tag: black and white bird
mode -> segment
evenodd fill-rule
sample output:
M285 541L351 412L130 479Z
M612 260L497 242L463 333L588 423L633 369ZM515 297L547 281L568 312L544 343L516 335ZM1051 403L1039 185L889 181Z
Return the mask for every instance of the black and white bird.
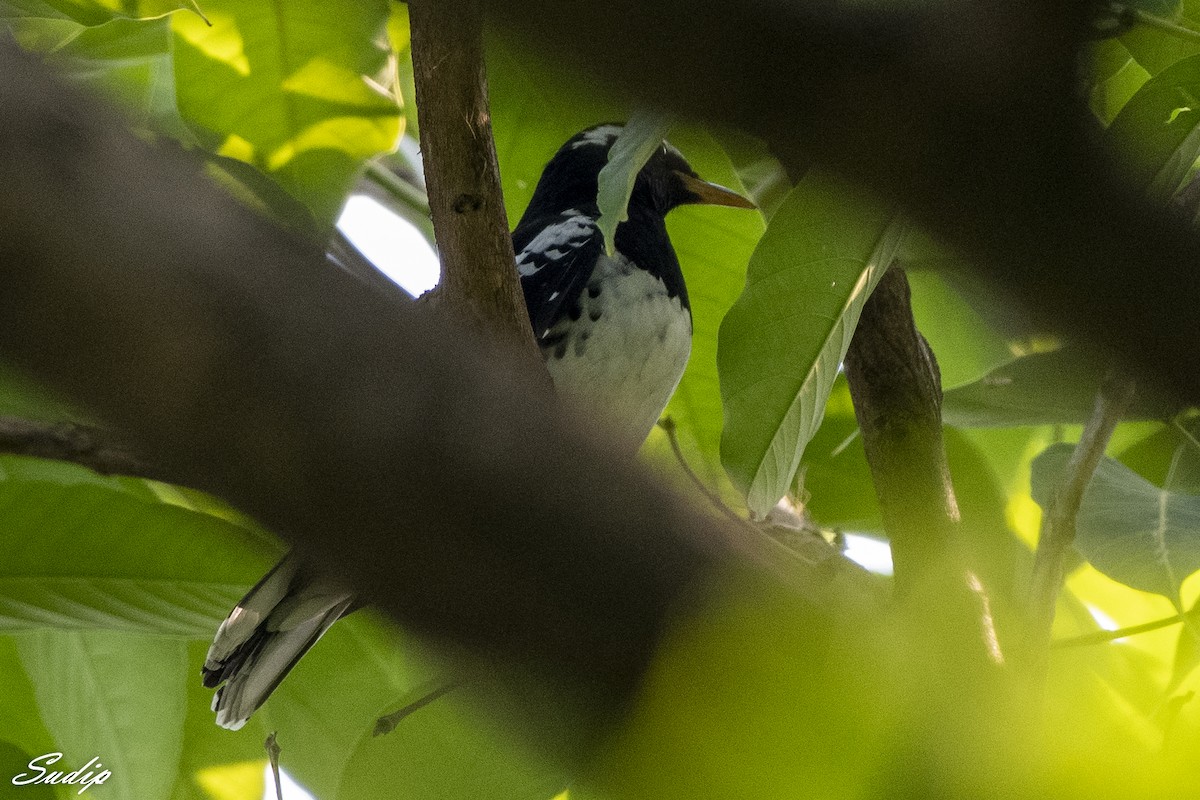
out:
M614 123L588 128L569 139L547 164L527 209L512 236L517 265L533 331L560 399L578 411L602 418L622 445L632 453L652 430L682 376L690 352L692 328L691 312L682 270L668 236L664 217L681 204L706 204L753 208L754 204L732 191L700 179L678 150L664 141L638 174L628 206L628 218L616 228L614 254L607 255L598 222L598 177L622 128ZM239 729L301 657L337 619L355 608L354 596L334 586L308 579L291 558L285 558L246 595L219 628L203 667L204 686L218 689L212 702L219 726Z
M677 149L664 141L639 173L628 206L628 219L616 229L614 255L607 256L598 223L598 176L622 127L610 124L590 128L571 138L549 162L513 235L514 250L533 330L559 398L586 414L602 417L630 450L637 448L653 428L682 376L690 352L692 328L691 313L683 273L667 233L665 216L683 204L707 204L754 208L753 203L727 189L701 180Z

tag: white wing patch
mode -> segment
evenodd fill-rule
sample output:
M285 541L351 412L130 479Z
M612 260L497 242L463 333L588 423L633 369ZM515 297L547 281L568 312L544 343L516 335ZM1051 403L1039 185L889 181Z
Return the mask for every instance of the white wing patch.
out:
M591 237L595 229L595 220L591 217L580 213L573 208L562 214L562 220L546 227L537 234L516 257L516 264L521 277L533 276L548 263L557 261L568 255L577 246Z

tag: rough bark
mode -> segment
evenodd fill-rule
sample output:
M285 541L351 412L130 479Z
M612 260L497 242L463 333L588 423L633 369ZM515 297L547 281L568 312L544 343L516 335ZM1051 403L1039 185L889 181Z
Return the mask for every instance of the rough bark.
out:
M481 329L492 339L507 342L532 363L540 363L517 274L492 135L483 50L481 9L477 0L449 3L438 0L412 0L409 4L412 35L412 55L422 151L429 201L442 268L441 282L432 296Z
M925 569L942 567L954 546L959 515L942 438L940 378L934 356L914 324L908 282L903 270L893 266L888 270L865 305L844 362L845 369L866 454L892 550L897 590L902 593Z

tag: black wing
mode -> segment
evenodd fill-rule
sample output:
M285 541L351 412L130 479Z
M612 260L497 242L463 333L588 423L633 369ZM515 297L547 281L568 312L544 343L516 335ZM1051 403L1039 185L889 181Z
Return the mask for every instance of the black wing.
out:
M531 219L522 219L513 235L513 244L525 299L535 339L542 344L546 335L558 320L578 305L579 298L603 250L603 238L596 224L596 214L572 210Z

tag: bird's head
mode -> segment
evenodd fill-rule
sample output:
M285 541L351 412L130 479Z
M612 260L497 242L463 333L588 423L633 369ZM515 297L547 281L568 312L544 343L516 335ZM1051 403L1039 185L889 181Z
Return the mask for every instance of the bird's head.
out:
M608 161L609 152L622 130L622 125L609 123L585 129L568 140L545 167L531 203L544 208L568 208L595 202L598 186L598 175ZM756 208L753 203L735 192L700 178L678 150L664 141L638 174L631 198L631 204L644 204L664 216L677 206L688 204L721 205L744 208Z

